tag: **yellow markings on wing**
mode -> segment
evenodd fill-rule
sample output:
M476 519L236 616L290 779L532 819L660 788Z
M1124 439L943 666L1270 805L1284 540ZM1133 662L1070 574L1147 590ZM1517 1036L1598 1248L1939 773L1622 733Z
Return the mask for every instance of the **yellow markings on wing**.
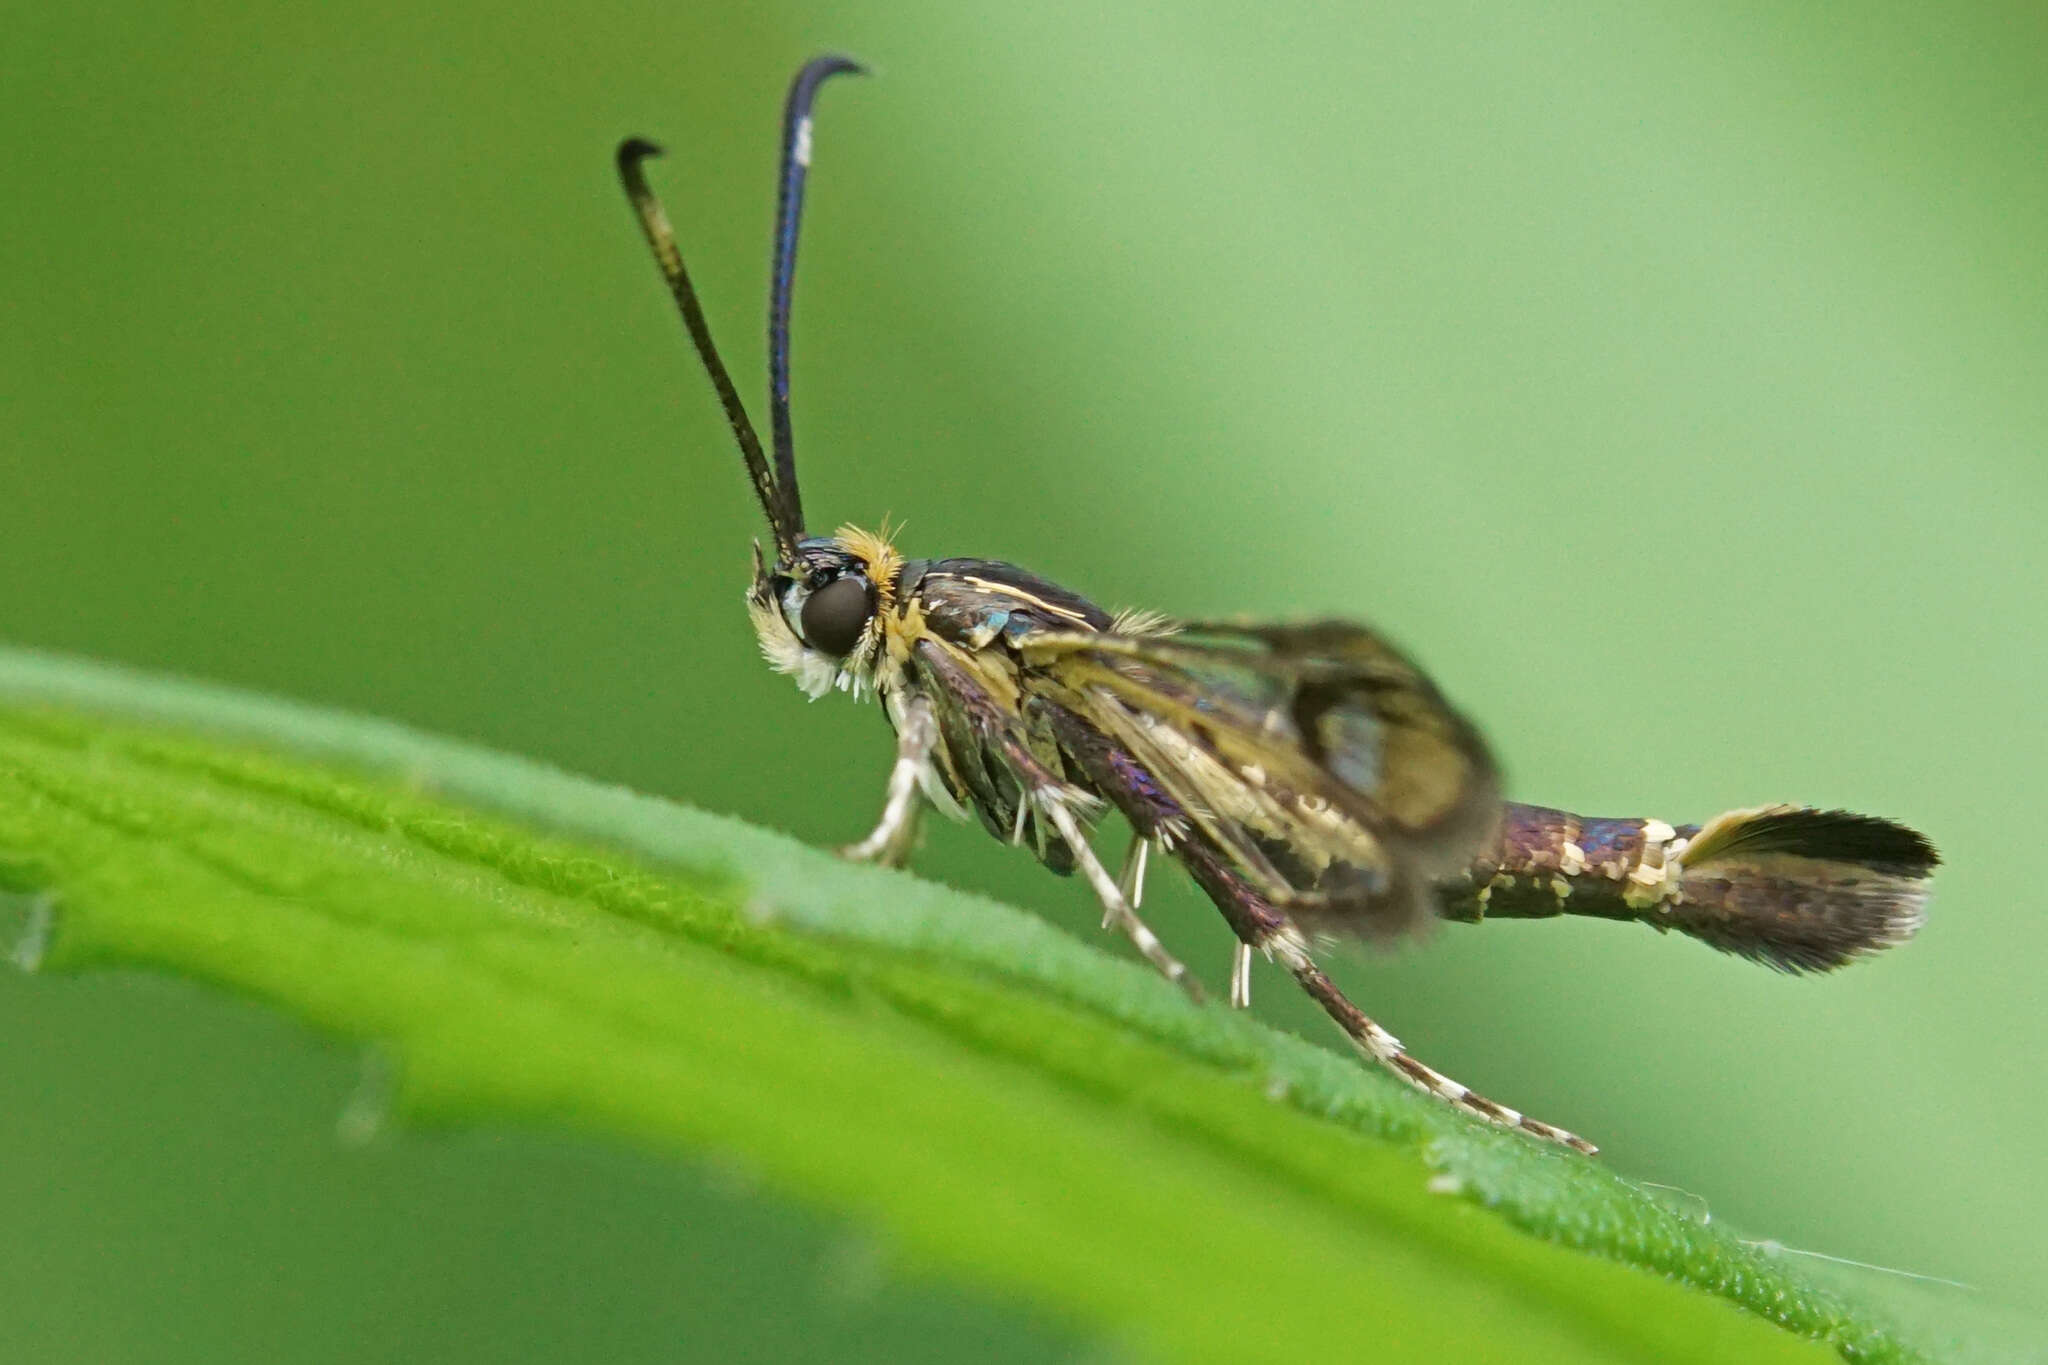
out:
M958 574L960 581L993 596L1015 599L1027 604L1035 610L1041 611L1092 630L1085 615L1071 608L1058 605L1037 596L1013 583L987 579L971 574Z
M1056 637L1029 685L1041 687L1127 748L1160 787L1268 898L1281 899L1307 888L1290 883L1259 846L1259 837L1287 846L1309 881L1335 862L1369 870L1386 865L1386 851L1361 812L1370 800L1341 786L1304 751L1287 720L1203 687L1201 680L1139 648L1105 651L1145 661L1142 669L1067 647L1069 641L1105 643L1105 636ZM1023 645L1027 663L1034 660L1038 636ZM1206 705L1199 711L1187 697L1200 693Z
M1364 826L1420 834L1457 814L1494 781L1482 747L1415 668L1377 637L1358 627L1319 626L1311 658L1220 647L1182 638L1063 633L1035 636L1022 644L1028 661L1078 656L1104 663L1113 690L1149 710L1165 710L1212 733L1233 763L1258 763L1297 792L1320 795ZM1205 680L1204 671L1237 670L1270 686L1292 690L1312 668L1334 679L1369 685L1369 701L1361 689L1358 707L1319 709L1316 735L1300 735L1291 714L1239 698ZM1143 683L1146 673L1178 683L1177 690L1204 700L1202 712ZM1255 753L1238 753L1257 738L1285 741L1276 751L1286 758L1277 768ZM1357 781L1351 755L1374 756L1369 784ZM1104 656L1119 656L1142 668L1110 668ZM1329 761L1319 762L1301 747L1315 742ZM1196 626L1195 631L1232 629Z

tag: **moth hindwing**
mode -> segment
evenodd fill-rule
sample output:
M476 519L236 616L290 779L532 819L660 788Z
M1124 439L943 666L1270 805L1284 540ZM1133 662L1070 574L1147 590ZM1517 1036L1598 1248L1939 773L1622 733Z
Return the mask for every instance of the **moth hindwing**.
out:
M1908 938L1920 927L1936 852L1921 834L1877 817L1781 805L1730 811L1694 827L1640 819L1596 819L1504 800L1485 742L1420 669L1371 630L1349 623L1176 625L1149 613L1111 613L1015 565L980 559L905 560L885 533L808 534L797 483L790 406L790 318L798 235L811 163L813 104L827 79L862 70L852 59L828 54L798 71L785 103L769 308L769 445L764 447L715 346L667 216L644 173L655 144L628 138L616 153L622 184L724 413L766 521L773 555L757 549L746 605L766 659L814 697L835 689L880 697L898 740L880 820L847 856L895 864L908 858L925 804L982 824L1060 874L1081 873L1113 926L1160 972L1199 999L1197 980L1137 915L1151 851L1172 855L1215 904L1235 937L1229 1002L1247 1006L1253 953L1276 961L1364 1053L1409 1083L1477 1117L1591 1152L1591 1143L1487 1099L1412 1058L1333 984L1310 952L1316 934L1389 939L1435 922L1578 915L1643 922L1791 972L1828 970ZM1113 809L1132 829L1123 872L1112 876L1092 848L1090 830Z

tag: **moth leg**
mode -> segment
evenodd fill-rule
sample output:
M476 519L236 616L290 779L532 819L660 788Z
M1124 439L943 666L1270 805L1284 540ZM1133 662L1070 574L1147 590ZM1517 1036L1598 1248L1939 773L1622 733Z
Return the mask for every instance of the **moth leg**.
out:
M1169 845L1174 855L1215 904L1240 943L1280 961L1361 1052L1416 1087L1484 1119L1590 1153L1597 1149L1581 1138L1496 1103L1407 1056L1396 1039L1356 1008L1318 968L1309 953L1308 940L1295 923L1240 872L1223 849L1199 830L1186 830L1187 811L1162 792L1132 752L1064 706L1045 702L1045 712L1059 729L1065 751L1083 766L1093 784L1118 807L1137 830L1157 832L1180 823L1184 832ZM1237 970L1232 971L1232 1004L1249 988ZM1067 836L1079 859L1083 851L1072 834Z
M1203 840L1188 840L1177 849L1177 855L1220 910L1244 944L1258 948L1285 967L1303 989L1341 1029L1357 1050L1414 1086L1472 1115L1590 1154L1598 1149L1583 1138L1493 1101L1407 1055L1396 1038L1357 1008L1318 967L1309 951L1306 936L1227 865L1221 853Z
M1414 1086L1473 1115L1502 1126L1513 1127L1590 1155L1598 1150L1594 1144L1567 1131L1535 1119L1481 1095L1408 1055L1396 1038L1358 1010L1311 960L1297 931L1269 948L1301 985L1346 1034L1355 1047Z
M1096 857L1068 807L1065 797L1056 787L1033 792L1033 798L1072 851L1076 863L1104 906L1106 922L1114 922L1130 939L1141 955L1168 979L1178 985L1198 1004L1205 998L1198 981L1164 947L1152 930L1137 916L1125 894Z
M930 639L919 643L916 656L950 698L969 706L984 743L996 750L1025 789L1025 798L1042 818L1033 823L1042 840L1044 824L1052 824L1103 905L1106 919L1122 928L1142 956L1198 1003L1205 998L1199 984L1182 963L1168 953L1152 930L1137 916L1125 894L1099 861L1070 808L1070 801L1087 796L1059 780L1011 734L1000 709L963 669Z
M937 738L937 726L929 703L923 697L912 697L900 710L898 718L898 754L891 771L884 809L875 829L863 840L840 850L850 860L902 866L911 851L922 806L920 791Z
M1252 958L1252 945L1239 941L1234 947L1230 980L1229 1003L1232 1008L1245 1009L1250 1008L1250 973Z

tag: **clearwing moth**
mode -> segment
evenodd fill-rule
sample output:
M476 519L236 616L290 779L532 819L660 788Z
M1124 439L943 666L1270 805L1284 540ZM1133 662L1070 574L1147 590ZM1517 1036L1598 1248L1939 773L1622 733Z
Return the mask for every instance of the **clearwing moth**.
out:
M1316 963L1314 945L1333 934L1390 940L1435 922L1579 915L1638 921L1789 972L1826 971L1910 938L1921 925L1936 851L1921 833L1881 818L1783 804L1728 811L1698 825L1593 817L1502 800L1497 770L1479 732L1405 655L1364 626L1333 620L1288 625L1178 622L1147 612L1114 613L1014 565L985 559L907 559L882 535L844 526L830 536L808 536L795 470L789 399L789 317L817 94L829 78L863 69L845 56L824 55L802 66L788 90L783 122L768 331L771 452L765 451L713 342L670 223L643 172L658 146L630 138L616 152L619 176L739 448L771 534L772 558L757 547L747 607L768 662L815 698L832 689L879 697L898 741L881 819L846 856L896 865L907 859L925 803L1028 849L1057 874L1082 873L1113 926L1159 971L1200 1000L1200 986L1137 915L1149 853L1172 855L1214 902L1236 936L1229 1002L1247 1006L1252 951L1281 964L1363 1053L1417 1087L1477 1117L1592 1153L1589 1142L1488 1099L1416 1060L1342 994ZM1113 808L1133 831L1122 875L1112 875L1091 848L1090 829Z

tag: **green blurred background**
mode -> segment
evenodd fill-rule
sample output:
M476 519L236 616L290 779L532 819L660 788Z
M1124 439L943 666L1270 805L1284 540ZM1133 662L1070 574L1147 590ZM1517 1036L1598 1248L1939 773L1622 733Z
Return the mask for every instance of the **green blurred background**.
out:
M1518 795L1593 812L1697 818L1731 805L1791 799L1888 813L1927 828L1949 857L1922 940L1834 979L1790 980L1637 930L1559 923L1453 928L1398 958L1349 957L1338 975L1424 1058L1508 1101L1598 1138L1618 1170L1681 1187L1752 1235L2027 1296L2045 1272L2041 997L2048 476L2048 24L2038 7L1119 6L902 3L708 6L6 7L0 382L0 637L392 716L831 842L867 827L891 749L881 716L837 698L814 707L761 668L739 601L758 515L611 176L610 147L631 132L671 147L657 172L731 362L757 373L779 91L802 56L841 46L880 70L824 97L799 311L796 422L813 524L903 518L909 552L1010 557L1106 601L1194 614L1347 612L1401 639L1489 731ZM356 1074L353 1054L189 989L122 975L58 981L0 978L1 1348L10 1359L725 1357L810 1338L895 1359L1070 1350L1058 1324L890 1270L886 1251L730 1179L543 1135L410 1138L346 1150L328 1135ZM938 828L920 866L1094 934L1087 896L968 829ZM1228 942L1212 911L1165 876L1154 923L1220 981ZM1259 1010L1324 1037L1280 977L1263 974Z

